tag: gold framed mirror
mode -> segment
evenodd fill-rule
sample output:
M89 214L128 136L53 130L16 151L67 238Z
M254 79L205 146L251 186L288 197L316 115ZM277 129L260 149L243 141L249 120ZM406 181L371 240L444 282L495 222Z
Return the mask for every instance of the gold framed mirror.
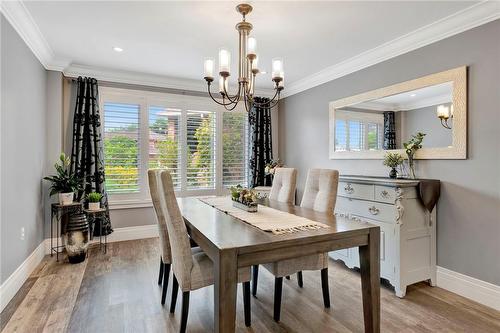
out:
M421 132L426 134L422 146L415 155L415 159L467 159L467 67L463 66L353 96L330 102L329 109L329 122L330 134L329 153L330 159L382 159L387 151L404 153L403 143L408 141L412 135Z

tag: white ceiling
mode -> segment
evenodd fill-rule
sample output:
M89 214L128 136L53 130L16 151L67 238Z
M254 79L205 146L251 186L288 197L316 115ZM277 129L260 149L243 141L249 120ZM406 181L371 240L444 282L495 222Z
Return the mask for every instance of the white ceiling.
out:
M106 1L93 2L83 1L59 2L55 1L23 2L53 52L58 63L128 71L202 81L204 57L212 56L216 59L219 46L226 46L232 50L233 80L236 75L237 33L234 26L241 18L234 8L237 2L188 2ZM286 85L290 84L384 44L471 6L474 2L454 1L432 2L415 1L409 2L282 2L275 1L259 2L253 1L254 10L246 19L254 25L253 35L258 39L259 58L262 69L269 71L272 58L278 56L284 59ZM270 75L266 73L257 83L262 87L271 87ZM124 49L123 53L116 53L112 49L115 45Z

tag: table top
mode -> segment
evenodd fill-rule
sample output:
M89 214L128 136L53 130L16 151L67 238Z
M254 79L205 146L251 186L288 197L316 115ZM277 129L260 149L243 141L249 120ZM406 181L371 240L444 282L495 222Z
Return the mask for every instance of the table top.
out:
M366 222L355 221L341 217L337 217L332 214L317 212L313 210L266 199L260 200L259 204L307 218L311 220L329 225L331 227L278 235L263 231L202 202L196 198L179 198L178 201L181 212L189 229L195 229L211 243L220 250L237 248L240 253L251 252L264 245L268 248L283 246L290 243L299 244L305 244L326 240L339 239L367 235L371 228L379 228Z

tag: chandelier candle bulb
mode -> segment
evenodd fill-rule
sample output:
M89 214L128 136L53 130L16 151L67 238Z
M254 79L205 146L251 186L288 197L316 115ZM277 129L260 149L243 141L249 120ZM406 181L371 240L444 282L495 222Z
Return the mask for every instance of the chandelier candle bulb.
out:
M227 49L221 48L219 52L219 73L223 74L227 76L229 75L230 71L230 53Z
M274 58L272 61L272 78L273 80L277 78L283 78L283 60L280 58Z
M250 59L255 58L257 54L257 42L255 38L253 37L249 37L247 41L247 57Z
M214 59L212 58L206 58L204 64L204 77L206 78L213 79L214 75Z

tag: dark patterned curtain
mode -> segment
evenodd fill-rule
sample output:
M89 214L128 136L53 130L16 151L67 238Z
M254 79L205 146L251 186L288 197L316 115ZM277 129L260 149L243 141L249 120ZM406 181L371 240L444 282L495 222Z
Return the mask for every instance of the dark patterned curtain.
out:
M392 149L396 149L396 139L395 116L395 112L391 111L388 111L383 113L384 117L384 138L383 149L388 150Z
M263 98L255 97L255 102L260 103L264 103L263 107L253 106L249 113L249 150L249 187L264 186L272 186L272 181L271 176L265 176L265 165L273 159L272 150L271 110L268 98Z
M97 80L93 78L85 78L79 77L77 80L77 86L76 103L74 111L72 151L71 160L71 171L77 175L82 180L84 190L76 194L79 201L91 192L97 192L102 194L101 206L107 210L106 218L102 219L96 219L94 231L94 235L98 236L100 232L100 227L102 222L103 234L109 234L113 231L110 222L108 204L108 200L105 188L105 176L103 160L103 145L101 137L101 127L99 110L98 87Z

